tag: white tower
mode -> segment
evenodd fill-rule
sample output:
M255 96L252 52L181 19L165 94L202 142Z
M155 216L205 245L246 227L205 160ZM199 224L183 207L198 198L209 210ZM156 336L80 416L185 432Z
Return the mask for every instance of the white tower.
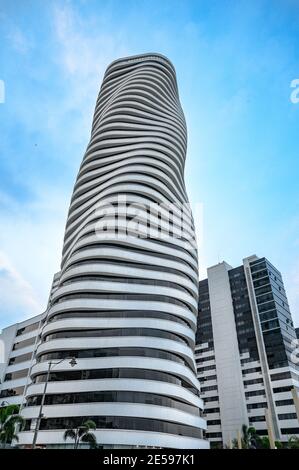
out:
M145 446L176 448L197 448L209 446L201 436L206 423L201 416L202 402L200 398L193 353L196 327L198 289L197 254L188 236L194 237L194 228L190 210L185 211L185 232L180 237L181 223L180 207L188 202L183 176L186 151L186 124L179 100L175 71L168 59L158 54L145 54L115 61L107 68L95 108L91 137L75 184L66 226L60 279L57 287L52 293L41 341L36 353L37 363L31 370L32 383L27 390L27 405L22 414L28 419L27 430L19 435L29 443L31 422L38 414L49 360L58 361L71 356L76 358L77 364L73 369L66 360L57 365L50 375L43 413L47 419L41 422L37 443L63 444L64 429L80 425L87 419L93 419L97 426L96 434L98 443L108 447ZM150 222L152 232L143 237L137 236L134 216L138 213L138 228L145 231ZM171 222L167 220L168 204L174 204ZM160 235L170 226L171 236L164 238ZM153 204L161 208L150 213Z

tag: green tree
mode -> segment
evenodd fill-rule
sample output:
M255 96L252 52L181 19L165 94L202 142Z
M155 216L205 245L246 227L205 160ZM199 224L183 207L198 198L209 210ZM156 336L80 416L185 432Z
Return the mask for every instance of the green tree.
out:
M258 436L256 429L253 427L248 427L246 424L242 425L242 448L247 449L255 449L257 448L260 441L260 436Z
M258 441L258 446L259 448L268 449L270 448L270 442L268 436L265 436L261 437Z
M22 427L24 423L24 419L19 414L19 405L9 405L0 408L0 442L4 448L7 444L11 444L14 441L18 441L18 437L16 433L16 425L18 424Z
M281 449L285 447L283 445L282 442L279 441L275 441L275 446L277 449Z
M248 427L244 424L242 427L242 436L241 440L243 449L270 449L270 444L268 436L264 436L262 437L258 435L256 429L253 427ZM295 445L299 445L299 439L293 436L294 439L292 440L290 445L294 446L293 448L299 448ZM233 438L232 445L233 450L238 448L238 440ZM275 441L275 445L277 449L284 448L283 444L279 441Z
M97 448L96 436L91 431L96 429L96 425L94 421L90 420L86 420L82 425L75 428L71 428L66 430L64 434L64 440L70 439L74 441L74 449L78 448L80 442L83 443L88 443L90 448Z
M299 438L295 436L290 436L288 440L287 448L290 449L299 449Z
M232 441L232 449L238 449L238 441L235 437ZM224 447L227 449L230 447L227 445Z

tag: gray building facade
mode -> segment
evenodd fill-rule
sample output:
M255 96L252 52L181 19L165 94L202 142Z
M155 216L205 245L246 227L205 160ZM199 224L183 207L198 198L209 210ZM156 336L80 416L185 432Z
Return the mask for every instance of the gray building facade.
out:
M299 371L297 358L294 353L296 346L296 334L281 274L267 259L252 256L244 259L241 266L234 268L223 262L208 269L208 278L199 282L199 311L196 341L196 356L198 377L201 384L201 396L204 400L207 425L206 437L210 440L212 446L225 446L236 437L243 424L254 426L260 435L267 435L266 413L269 417L275 440L286 441L290 435L299 435L299 425L292 396L292 389L299 391Z

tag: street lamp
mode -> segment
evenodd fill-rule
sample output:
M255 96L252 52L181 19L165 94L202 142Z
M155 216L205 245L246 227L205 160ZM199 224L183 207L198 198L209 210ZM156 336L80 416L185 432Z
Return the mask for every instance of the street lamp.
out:
M47 392L47 387L51 370L53 368L57 365L68 359L70 359L69 363L73 368L77 363L76 359L73 357L71 358L65 358L61 360L58 362L54 362L50 361L48 364L48 369L42 397L38 416L36 421L36 425L33 438L32 446L33 450L36 446L36 443L39 430L42 417L43 417L43 413L42 412L45 400L46 390Z

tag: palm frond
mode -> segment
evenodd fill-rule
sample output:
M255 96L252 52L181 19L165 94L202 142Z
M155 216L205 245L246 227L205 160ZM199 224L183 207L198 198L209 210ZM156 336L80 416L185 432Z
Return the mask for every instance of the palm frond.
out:
M82 424L82 425L77 428L77 430L79 438L80 438L84 435L89 432L89 428L86 426Z
M83 426L87 427L89 429L95 430L96 428L96 423L92 420L86 420L83 424Z
M92 448L96 448L97 444L96 435L90 432L89 432L85 434L84 434L81 439L81 442L89 443L91 449Z
M83 441L81 442L94 442L96 440L96 436L92 433L87 433L83 435L81 440Z
M73 429L67 429L64 433L63 437L65 441L68 439L70 439L75 440L76 438L76 431Z
M23 417L19 415L15 414L11 415L7 418L5 425L10 425L15 426L17 424L23 425L25 421Z
M96 429L96 425L94 421L90 420L86 420L82 425L78 427L78 435L81 437L85 434L89 432L90 430L94 430Z
M0 408L0 425L3 425L8 418L13 415L17 415L19 411L19 405L13 405L15 404L6 406Z

